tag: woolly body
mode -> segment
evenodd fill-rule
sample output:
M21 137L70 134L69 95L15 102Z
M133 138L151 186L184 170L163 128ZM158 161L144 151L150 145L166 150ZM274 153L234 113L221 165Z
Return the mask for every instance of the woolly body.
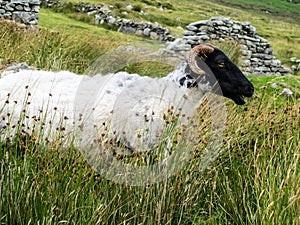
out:
M98 75L93 77L81 76L69 72L23 71L13 74L9 74L0 80L0 106L2 119L1 126L6 135L11 136L21 127L22 132L28 132L31 136L36 127L34 122L39 122L40 126L38 131L42 132L42 138L74 137L78 145L84 147L91 145L101 137L120 140L124 141L128 147L137 149L142 151L148 149L160 136L166 124L165 115L170 113L180 122L186 122L186 118L194 113L195 109L199 106L205 93L210 92L232 99L235 103L240 105L245 104L244 97L251 97L254 92L254 87L233 62L219 49L209 44L201 44L192 49L187 60L165 78L150 78L124 72L102 76ZM7 126L11 129L3 129Z
M115 74L99 75L92 77L78 75L65 71L58 72L38 71L23 71L5 76L0 81L0 102L2 119L1 124L2 129L8 126L12 127L9 135L13 135L18 127L17 124L22 116L23 130L31 134L37 122L43 123L43 137L51 140L60 137L70 137L74 134L81 136L79 145L84 146L98 138L104 132L111 137L116 137L124 140L129 147L140 149L148 149L162 131L164 125L163 116L171 107L175 112L190 116L200 103L204 93L200 91L189 90L185 85L179 85L178 80L184 76L183 69L186 65L182 65L168 76L161 79L145 77L125 72L120 72Z

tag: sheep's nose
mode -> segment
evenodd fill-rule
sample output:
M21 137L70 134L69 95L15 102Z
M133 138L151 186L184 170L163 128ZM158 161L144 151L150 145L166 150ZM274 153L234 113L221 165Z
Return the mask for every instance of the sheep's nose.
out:
M249 85L245 87L244 92L244 96L249 97L251 97L254 93L254 89L253 85Z

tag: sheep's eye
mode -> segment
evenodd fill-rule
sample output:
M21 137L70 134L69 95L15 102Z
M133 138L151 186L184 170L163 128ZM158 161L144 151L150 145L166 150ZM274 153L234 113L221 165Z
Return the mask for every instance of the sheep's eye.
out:
M221 62L217 64L217 67L222 68L226 67L225 66L225 62Z

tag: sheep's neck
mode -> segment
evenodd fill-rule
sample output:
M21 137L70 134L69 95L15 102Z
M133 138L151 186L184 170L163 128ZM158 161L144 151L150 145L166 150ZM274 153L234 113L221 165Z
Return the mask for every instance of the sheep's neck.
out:
M192 92L199 92L203 94L204 94L211 91L211 87L210 83L206 80L206 77L202 75L198 80L193 72L190 68L187 62L184 62L180 65L172 72L165 78L170 79L174 82L182 89L186 91L187 93Z

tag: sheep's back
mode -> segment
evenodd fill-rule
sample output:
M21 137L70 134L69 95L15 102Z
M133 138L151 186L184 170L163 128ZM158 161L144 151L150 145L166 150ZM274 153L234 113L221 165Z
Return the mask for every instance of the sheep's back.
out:
M45 71L21 71L17 73L8 75L1 79L0 80L0 109L2 134L4 129L7 135L11 136L18 130L22 130L27 133L32 133L34 129L38 130L37 126L43 126L44 130L43 129L44 136L48 136L50 131L53 134L60 130L66 130L66 127L70 127L73 115L74 101L76 90L82 78L82 77L66 71L56 73Z

